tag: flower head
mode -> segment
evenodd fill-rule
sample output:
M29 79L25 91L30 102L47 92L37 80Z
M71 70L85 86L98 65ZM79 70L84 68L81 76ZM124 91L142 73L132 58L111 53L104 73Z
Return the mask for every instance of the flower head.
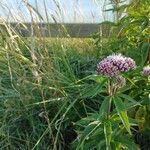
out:
M100 62L97 64L97 70L98 74L100 74L111 77L116 76L119 72L118 67L113 65L113 62L112 64L111 59L106 58L104 59Z
M114 54L109 56L108 56L98 63L97 67L97 71L99 75L100 74L111 77L118 75L121 72L129 72L127 71L132 70L136 68L136 65L134 60L128 57L126 57L120 54Z
M148 66L147 66L143 68L143 70L142 74L145 76L150 76L150 67Z

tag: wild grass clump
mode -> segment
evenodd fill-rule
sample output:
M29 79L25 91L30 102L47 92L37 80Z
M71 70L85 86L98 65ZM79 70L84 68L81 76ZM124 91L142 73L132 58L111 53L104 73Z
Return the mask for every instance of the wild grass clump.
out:
M8 35L4 35L1 41L1 83L1 121L1 147L10 149L11 148L15 149L19 147L21 149L32 149L36 148L39 149L43 148L48 149L54 149L66 147L73 141L76 136L76 134L73 128L73 123L83 116L86 116L88 110L92 112L97 109L101 101L97 101L95 97L102 87L96 83L94 83L92 78L97 61L93 53L94 51L93 45L90 39L75 39L72 41L68 39L61 40L57 39L40 39L32 37L26 40L18 35L10 28L6 29L7 25L3 24L5 31ZM92 97L93 101L87 99ZM74 136L71 140L72 134ZM78 44L80 41L82 44ZM80 47L84 45L84 48Z

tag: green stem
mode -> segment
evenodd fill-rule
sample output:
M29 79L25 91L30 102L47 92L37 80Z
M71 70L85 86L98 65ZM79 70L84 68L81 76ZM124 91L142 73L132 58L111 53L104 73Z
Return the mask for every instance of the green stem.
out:
M111 106L113 95L113 88L112 83L110 78L108 81L108 87L109 101L107 113L107 119L109 119L110 112L111 110Z
M111 109L112 97L112 95L109 100L109 102L107 114L107 119L109 119L109 117Z

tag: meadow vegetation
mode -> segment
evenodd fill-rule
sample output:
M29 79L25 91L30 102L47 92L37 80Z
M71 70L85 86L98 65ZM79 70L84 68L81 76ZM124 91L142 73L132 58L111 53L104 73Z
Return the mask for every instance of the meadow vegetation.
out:
M43 37L37 38L32 35L28 38L21 37L13 28L3 20L1 23L0 34L1 34L0 41L0 149L5 150L52 150L64 150L68 149L83 150L118 150L122 149L127 150L137 150L139 149L146 150L150 148L150 79L150 73L144 74L143 67L150 65L150 46L149 34L150 27L149 23L150 17L150 0L132 0L131 4L121 6L114 3L113 11L117 12L118 18L121 13L129 14L118 19L117 22L103 22L112 26L108 37L103 37L96 33L89 38L47 38ZM120 53L127 57L131 57L136 63L136 68L126 71L122 71L121 74L127 83L116 89L116 81L115 77L109 77L97 72L97 63L113 53L117 54Z

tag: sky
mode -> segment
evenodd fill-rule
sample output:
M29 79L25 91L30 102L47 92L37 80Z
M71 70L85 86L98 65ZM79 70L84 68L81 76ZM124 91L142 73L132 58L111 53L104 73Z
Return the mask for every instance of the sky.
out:
M112 12L104 12L103 10L112 7L104 0L28 0L28 4L29 3L36 10L38 10L38 16L32 8L32 15L35 21L39 22L40 21L47 22L45 21L51 22L55 22L55 21L59 22L72 23L97 23L101 22L105 20L113 20L113 16ZM31 15L25 4L22 0L0 0L0 17L6 19L4 20L16 22L18 21L21 22L30 22L31 20ZM23 0L26 1L27 1L27 0Z

